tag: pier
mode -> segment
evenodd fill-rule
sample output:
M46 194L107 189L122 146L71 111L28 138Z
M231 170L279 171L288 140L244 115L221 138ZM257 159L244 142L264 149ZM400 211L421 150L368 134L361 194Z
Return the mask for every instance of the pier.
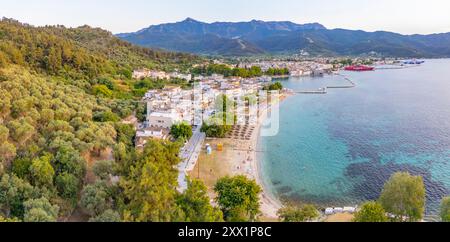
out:
M327 94L327 89L325 88L317 90L308 90L298 91L294 91L294 93L301 94Z
M323 88L320 88L316 90L308 90L292 91L293 93L300 94L328 94L328 89L347 89L356 87L356 85L352 80L345 76L341 74L336 74L341 77L351 85L330 86L327 86Z

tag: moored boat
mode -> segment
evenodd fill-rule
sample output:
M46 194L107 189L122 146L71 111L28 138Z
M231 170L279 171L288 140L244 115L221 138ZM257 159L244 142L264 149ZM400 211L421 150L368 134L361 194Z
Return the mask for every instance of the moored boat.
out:
M348 71L372 71L376 68L373 67L361 65L351 65L353 66L349 66L345 67L345 70Z
M404 61L403 64L408 65L419 65L425 63L425 61L421 60L407 60L409 61Z

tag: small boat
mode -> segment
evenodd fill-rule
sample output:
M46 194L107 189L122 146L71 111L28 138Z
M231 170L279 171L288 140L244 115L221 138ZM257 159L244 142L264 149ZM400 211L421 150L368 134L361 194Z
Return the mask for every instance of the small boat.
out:
M348 71L372 71L376 68L373 67L361 65L354 65L346 67L345 66L345 70Z

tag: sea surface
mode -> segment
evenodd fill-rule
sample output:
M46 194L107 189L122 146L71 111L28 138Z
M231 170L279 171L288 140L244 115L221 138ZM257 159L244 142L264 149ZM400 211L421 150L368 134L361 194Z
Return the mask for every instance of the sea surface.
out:
M427 194L427 216L432 218L439 214L439 205L442 197L450 195L450 59L429 60L422 66L404 69L392 69L369 72L340 72L357 84L355 88L345 89L330 89L326 95L299 94L289 97L280 104L280 129L278 135L271 137L260 137L259 148L263 151L260 158L262 163L261 172L265 185L278 198L294 202L311 203L324 207L331 206L355 206L366 200L376 200L380 195L383 185L394 172L407 171L414 175L420 175L424 178ZM349 85L342 76L290 78L282 80L285 87L298 91L316 89L327 86Z

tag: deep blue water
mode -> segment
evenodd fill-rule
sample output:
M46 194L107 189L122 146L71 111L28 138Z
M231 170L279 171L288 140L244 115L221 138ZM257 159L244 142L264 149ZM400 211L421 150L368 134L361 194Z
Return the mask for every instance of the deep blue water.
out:
M262 172L266 184L276 196L293 201L313 203L323 206L344 206L357 205L363 201L377 199L384 184L392 174L398 171L408 171L412 174L423 176L427 192L427 215L437 215L442 196L450 195L450 60L429 60L423 66L397 70L381 70L360 73L342 72L357 84L357 88L329 90L328 95L295 95L285 100L280 106L280 130L278 135L273 137L262 137L259 144L265 152L262 156ZM314 89L337 84L347 84L341 76L327 76L322 78L292 78L284 81L284 86L296 90Z

